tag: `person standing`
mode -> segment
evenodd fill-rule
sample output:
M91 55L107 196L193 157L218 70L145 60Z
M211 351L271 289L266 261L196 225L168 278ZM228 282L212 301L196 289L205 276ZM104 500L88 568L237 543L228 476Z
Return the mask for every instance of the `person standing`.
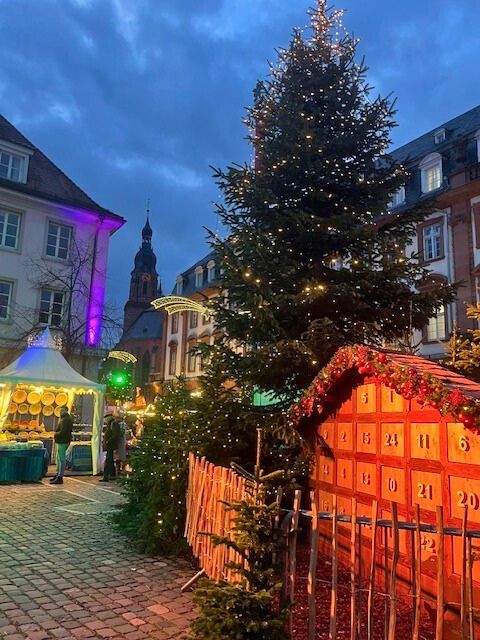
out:
M124 470L127 454L127 424L124 415L119 415L119 435L118 442L116 450L116 459L115 457L116 471L117 475L120 475Z
M120 430L118 422L114 416L111 415L106 417L103 439L103 448L106 453L104 468L104 474L100 481L107 482L111 479L115 479L116 475L115 467L114 454L115 450L117 449L120 437Z
M62 407L60 411L60 419L54 435L54 439L56 446L57 474L50 480L50 484L63 484L63 477L65 469L65 465L66 451L72 440L73 420L66 407Z

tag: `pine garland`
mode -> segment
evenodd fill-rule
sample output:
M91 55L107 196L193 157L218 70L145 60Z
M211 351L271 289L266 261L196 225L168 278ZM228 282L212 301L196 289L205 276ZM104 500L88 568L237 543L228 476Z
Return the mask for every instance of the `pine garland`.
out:
M443 415L451 414L454 418L476 433L480 432L480 401L467 396L460 389L451 389L434 375L410 367L402 366L394 361L394 353L390 358L387 354L365 346L356 346L340 349L309 387L300 400L292 409L291 414L296 426L304 418L312 416L315 411L321 413L325 405L331 398L331 391L346 371L356 369L360 375L383 384L408 400L415 399L419 404L431 406Z

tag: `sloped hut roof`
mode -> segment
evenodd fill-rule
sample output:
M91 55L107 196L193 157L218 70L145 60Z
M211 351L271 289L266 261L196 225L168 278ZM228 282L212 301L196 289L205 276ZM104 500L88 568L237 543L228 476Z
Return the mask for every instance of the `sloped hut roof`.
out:
M30 346L14 361L0 371L0 382L12 384L32 384L40 386L71 388L81 392L96 391L104 392L104 385L97 383L86 378L72 368L58 349L47 327L35 343Z
M336 388L347 383L347 379L352 380L351 373L355 374L357 381L351 384L359 384L362 380L379 381L406 399L415 399L419 404L429 406L437 410L443 415L450 414L457 420L476 433L480 433L480 385L427 359L393 351L383 351L364 346L340 348L331 360L319 373L297 403L290 410L295 423L298 427L303 420L312 416L316 413L320 414L328 407Z

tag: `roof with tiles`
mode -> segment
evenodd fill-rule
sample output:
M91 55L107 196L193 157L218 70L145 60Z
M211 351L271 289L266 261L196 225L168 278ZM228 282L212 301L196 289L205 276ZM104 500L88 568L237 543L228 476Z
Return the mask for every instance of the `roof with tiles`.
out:
M187 297L195 293L201 293L207 289L217 286L219 283L218 277L207 283L206 275L207 265L211 260L216 261L215 251L212 251L179 275L183 278L182 295L183 296ZM196 278L195 271L198 266L202 266L204 270L204 276L202 286L196 286ZM177 290L176 285L172 291L172 295L176 294ZM218 275L218 271L215 273Z
M26 183L21 183L6 179L0 177L0 186L13 191L17 191L62 204L77 206L118 220L120 227L124 221L122 217L101 206L91 198L67 176L63 172L17 129L4 117L0 115L0 141L9 142L34 152L29 156L28 173Z
M402 146L393 150L390 154L397 162L408 161L413 162L422 158L433 152L437 152L441 153L445 148L451 146L452 143L473 133L480 129L480 106L478 106L436 127L430 131L424 134ZM445 142L435 145L434 134L441 129L445 129L446 137Z
M138 340L139 339L157 339L161 338L163 330L163 313L153 309L148 309L140 314L138 318L133 323L130 328L126 331L122 337L121 342L123 342L134 339Z
M460 389L467 395L473 398L480 398L480 384L446 368L431 360L417 356L393 352L386 352L392 361L397 363L402 366L410 367L414 368L420 372L432 375L439 379L445 386L451 389Z

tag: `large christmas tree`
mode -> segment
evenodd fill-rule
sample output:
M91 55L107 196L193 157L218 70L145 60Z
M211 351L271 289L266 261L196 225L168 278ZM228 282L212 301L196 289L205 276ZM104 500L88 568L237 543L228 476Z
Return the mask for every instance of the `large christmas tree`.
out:
M366 79L366 67L356 59L357 41L342 30L341 12L327 10L325 0L318 0L316 9L311 11L311 35L307 38L295 30L289 48L280 51L268 81L258 83L247 119L255 160L254 165L233 165L215 174L225 200L218 212L227 231L227 240L212 239L223 264L223 287L228 293L228 305L221 298L216 307L216 321L228 337L247 347L247 355L241 358L230 352L232 374L261 388L279 391L292 397L305 386L339 346L351 343L383 344L405 339L413 328L422 328L440 305L452 299L452 287L440 285L421 294L416 286L426 275L425 269L405 251L414 235L416 224L431 211L431 204L395 215L389 214L389 199L407 180L406 168L393 162L387 153L395 112L390 98L372 97Z

